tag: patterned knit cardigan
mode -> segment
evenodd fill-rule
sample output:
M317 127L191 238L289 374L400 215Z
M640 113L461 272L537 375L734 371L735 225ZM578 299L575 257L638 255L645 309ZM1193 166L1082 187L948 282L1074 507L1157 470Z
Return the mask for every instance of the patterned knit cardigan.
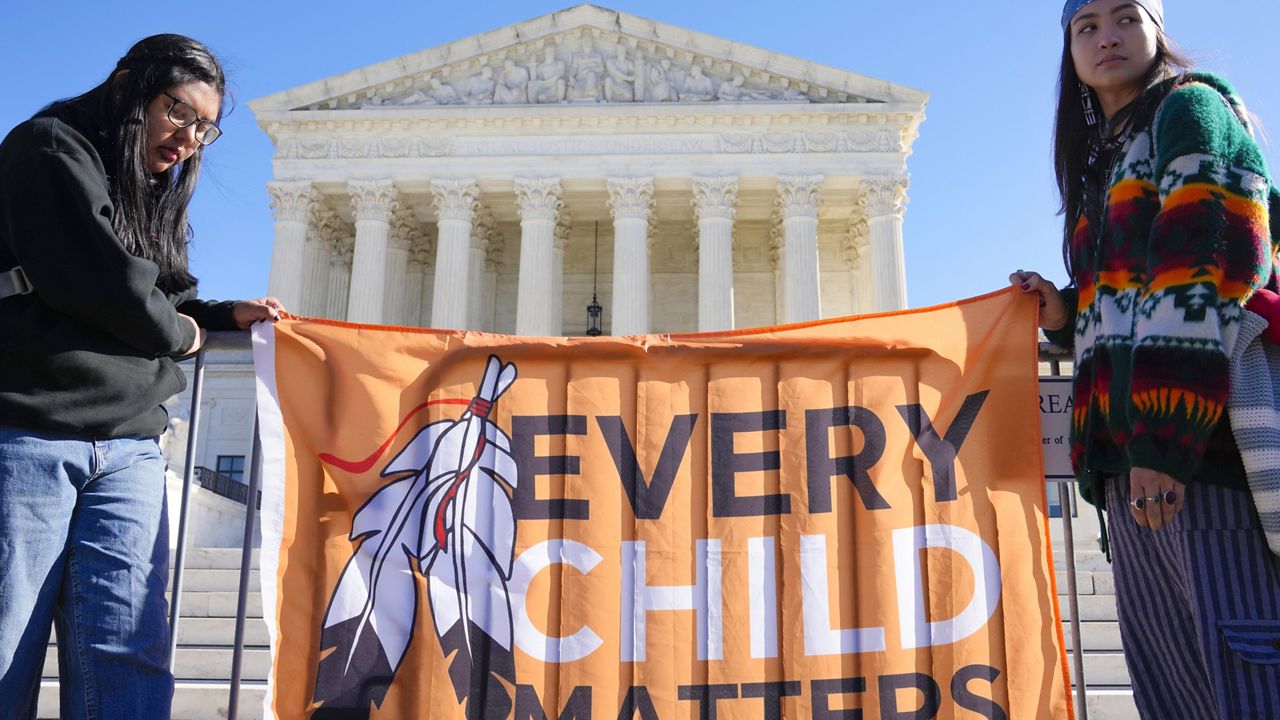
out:
M1268 320L1246 309L1234 347L1230 349L1230 393L1228 411L1231 427L1241 452L1254 502L1262 529L1273 552L1280 556L1280 411L1280 347L1260 336L1268 327Z
M1183 482L1202 481L1244 489L1244 470L1224 413L1228 395L1228 352L1239 329L1243 301L1257 288L1273 283L1269 201L1280 207L1267 177L1264 159L1248 129L1242 107L1228 84L1219 77L1197 73L1185 76L1163 100L1150 126L1133 133L1116 158L1099 234L1082 215L1074 232L1072 255L1077 290L1066 294L1075 316L1061 332L1049 334L1051 342L1074 347L1076 365L1071 454L1083 498L1098 505L1103 499L1100 477L1142 467L1164 472Z

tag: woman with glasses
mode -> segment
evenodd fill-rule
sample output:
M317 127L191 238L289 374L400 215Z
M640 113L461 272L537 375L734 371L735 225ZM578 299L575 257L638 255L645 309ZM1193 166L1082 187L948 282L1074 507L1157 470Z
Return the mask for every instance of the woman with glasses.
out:
M169 420L161 404L185 386L174 360L200 349L206 329L246 329L254 322L276 318L280 307L274 299L216 303L196 300L196 280L188 270L188 208L205 148L219 137L225 79L218 62L204 45L179 35L156 35L135 44L100 85L77 97L53 103L11 131L0 149L0 718L33 718L51 625L57 628L62 718L168 718L172 690L166 612L168 534L165 507L165 463L157 443Z

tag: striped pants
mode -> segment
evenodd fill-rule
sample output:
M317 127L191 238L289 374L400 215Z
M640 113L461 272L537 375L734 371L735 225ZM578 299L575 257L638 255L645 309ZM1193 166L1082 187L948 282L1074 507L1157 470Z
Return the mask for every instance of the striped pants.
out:
M1156 532L1137 525L1128 507L1129 487L1127 475L1108 481L1107 507L1120 631L1137 707L1142 718L1204 720L1280 719L1280 560L1267 546L1249 493L1200 483L1189 484L1183 509L1171 524Z

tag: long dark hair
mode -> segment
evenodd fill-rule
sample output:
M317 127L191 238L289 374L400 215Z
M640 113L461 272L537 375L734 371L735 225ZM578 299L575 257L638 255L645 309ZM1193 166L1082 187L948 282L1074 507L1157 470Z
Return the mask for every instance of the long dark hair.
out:
M103 158L110 181L110 195L114 205L113 227L129 252L157 263L160 269L157 286L173 294L195 287L197 281L188 270L188 245L192 236L187 212L198 178L204 147L200 145L191 157L161 174L153 175L147 165L147 110L152 101L174 86L197 81L209 85L219 96L219 121L222 116L226 82L221 65L206 46L188 37L174 34L157 34L139 41L122 57L106 80L81 98L96 96L106 98L99 107L101 125L106 135L107 153Z
M1156 109L1172 85L1171 79L1193 67L1193 62L1179 51L1161 29L1157 29L1156 56L1143 81L1144 89L1135 100L1120 110L1108 121L1101 118L1101 106L1095 91L1087 89L1097 116L1097 124L1091 127L1086 121L1080 80L1075 70L1071 52L1071 37L1069 28L1065 33L1058 87L1058 99L1054 132L1054 167L1064 221L1062 255L1071 284L1075 284L1072 251L1074 230L1082 213L1089 217L1091 229L1096 232L1107 190L1105 170L1114 158L1114 152L1108 152L1109 128L1142 128L1151 121ZM1088 163L1091 152L1096 149L1098 153L1096 166L1091 170Z

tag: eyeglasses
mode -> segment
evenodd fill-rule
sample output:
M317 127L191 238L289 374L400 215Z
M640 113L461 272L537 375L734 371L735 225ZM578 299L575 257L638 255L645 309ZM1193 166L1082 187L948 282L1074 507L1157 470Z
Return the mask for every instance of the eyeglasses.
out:
M179 99L167 92L162 93L173 101L167 111L167 119L177 127L181 129L195 124L195 138L202 145L210 145L221 136L222 132L218 126L212 121L201 119L194 108L189 104Z

